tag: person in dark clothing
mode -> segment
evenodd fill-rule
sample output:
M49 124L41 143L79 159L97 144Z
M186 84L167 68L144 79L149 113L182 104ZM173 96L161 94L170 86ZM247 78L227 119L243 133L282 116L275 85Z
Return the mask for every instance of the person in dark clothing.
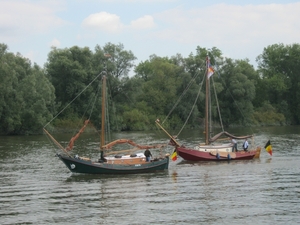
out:
M146 161L149 162L150 162L150 160L152 156L152 155L149 149L146 149L144 153L145 157L146 157Z
M237 148L237 141L233 138L231 138L231 141L233 145L232 148L232 152L237 152L238 151Z
M103 149L101 152L100 150L100 159L97 161L101 163L103 162L107 162L106 158L105 160Z

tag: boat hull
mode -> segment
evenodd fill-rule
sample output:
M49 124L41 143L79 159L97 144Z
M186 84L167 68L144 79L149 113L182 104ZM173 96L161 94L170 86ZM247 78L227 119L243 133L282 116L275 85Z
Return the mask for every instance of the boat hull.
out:
M97 174L129 174L146 173L158 171L167 170L169 163L169 157L161 158L160 159L145 163L127 165L129 164L111 164L103 162L103 163L94 162L75 158L58 154L59 159L65 164L70 171L74 173Z
M244 152L246 151L230 152L219 152L205 151L201 151L189 148L181 147L177 147L177 154L185 160L192 161L218 161L239 160L251 160L259 157L261 149L259 146L256 150L250 151Z

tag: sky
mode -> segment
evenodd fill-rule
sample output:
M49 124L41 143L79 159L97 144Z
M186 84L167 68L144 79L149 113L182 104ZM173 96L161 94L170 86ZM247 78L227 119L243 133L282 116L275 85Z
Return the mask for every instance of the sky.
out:
M198 0L0 0L0 42L8 45L8 52L19 53L24 57L30 59L32 64L36 63L42 67L47 61L51 46L63 49L75 46L88 47L93 51L97 44L102 47L107 43L123 44L125 50L132 51L137 58L135 64L148 60L150 56L154 54L161 57L170 57L180 54L185 58L191 53L195 54L197 46L209 49L216 47L227 57L234 59L249 59L250 63L256 67L256 57L262 53L266 46L282 43L288 45L300 42L300 1L280 0L212 0L208 1Z

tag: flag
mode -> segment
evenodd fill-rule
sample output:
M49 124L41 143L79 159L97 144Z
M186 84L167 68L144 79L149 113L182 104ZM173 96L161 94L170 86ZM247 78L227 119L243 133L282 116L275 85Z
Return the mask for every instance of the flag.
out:
M270 140L266 143L265 147L266 151L272 156L272 147L270 141Z
M208 79L214 74L214 70L210 63L210 61L208 57L207 58L207 75Z
M176 161L177 159L177 153L176 149L175 149L171 156L172 161Z

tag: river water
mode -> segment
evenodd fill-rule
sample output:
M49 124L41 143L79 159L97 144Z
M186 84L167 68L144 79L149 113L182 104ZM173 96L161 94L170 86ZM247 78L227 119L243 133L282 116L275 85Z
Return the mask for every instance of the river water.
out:
M35 136L0 137L0 224L7 224L296 224L300 223L300 137L300 127L271 127L255 129L257 144L263 147L270 138L273 149L272 158L263 148L260 159L244 162L218 162L194 163L182 161L180 157L176 162L170 161L169 170L157 173L133 175L111 175L107 176L71 174L64 165L55 155L56 151L45 135ZM160 132L132 132L114 134L116 138L129 138L141 143L168 142L164 134ZM99 146L93 137L86 136L88 142L83 142L79 153L92 157L97 157L90 152ZM186 145L203 141L195 131L184 131L179 141ZM67 142L67 135L59 135L60 140ZM165 153L172 153L172 147L165 149ZM244 130L239 129L231 131L236 134Z

